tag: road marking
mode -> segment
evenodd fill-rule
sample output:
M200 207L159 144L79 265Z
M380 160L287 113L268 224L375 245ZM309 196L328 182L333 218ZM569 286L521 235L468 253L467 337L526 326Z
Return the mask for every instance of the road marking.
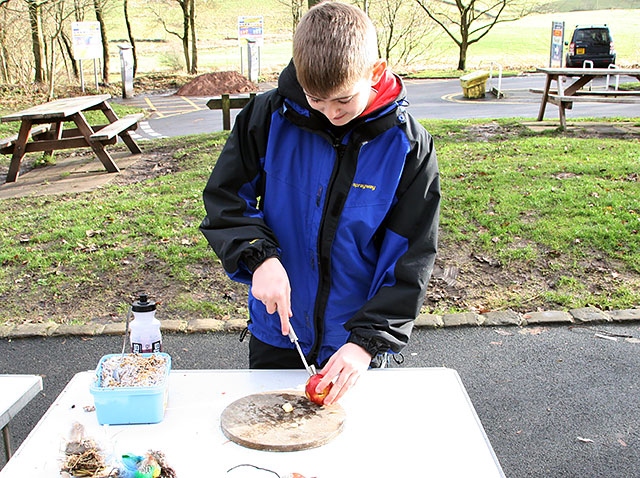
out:
M143 98L149 107L157 116L161 118L164 117L163 113L158 110L148 97Z
M183 96L180 96L181 100L182 99L189 104L193 106L196 111L204 109L205 108L202 108L189 99Z
M177 96L173 95L169 97L156 97L153 103L149 97L145 97L144 99L149 108L151 109L157 118L165 118L208 109L203 105L199 105L190 99L183 96Z
M150 138L145 138L141 136L140 135L140 139L155 139L166 138L167 136L161 134L152 129L147 120L139 123L139 128Z
M489 100L485 99L479 102L475 102L472 100L464 98L461 93L451 93L441 97L442 100L455 103L464 104L484 104L489 103L494 104L515 105L519 105L529 103L528 101L505 101L503 97L503 99L494 98ZM501 90L501 93L507 96L506 90ZM491 93L487 93L487 96L493 95Z

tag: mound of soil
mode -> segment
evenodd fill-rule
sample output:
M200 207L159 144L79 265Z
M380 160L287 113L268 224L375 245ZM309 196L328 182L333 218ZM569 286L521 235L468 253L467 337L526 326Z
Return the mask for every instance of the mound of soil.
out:
M256 92L258 91L258 86L239 73L234 71L225 71L219 72L209 73L197 76L191 81L177 90L176 94L182 96L192 96L196 97L209 96L219 96L223 94L234 94Z

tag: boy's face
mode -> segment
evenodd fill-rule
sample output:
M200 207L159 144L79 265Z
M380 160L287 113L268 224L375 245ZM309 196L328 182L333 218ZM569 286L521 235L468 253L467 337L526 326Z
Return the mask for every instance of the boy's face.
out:
M382 77L386 69L386 61L379 59L374 64L371 73L367 75L353 85L327 98L319 98L309 94L305 91L306 97L311 107L325 115L332 124L336 126L342 126L361 115L365 110L374 100L376 93L372 88Z
M310 95L305 92L306 97L311 107L325 115L332 124L336 126L343 126L361 114L366 108L373 98L372 82L370 78L363 78L351 87L347 88L332 96L327 98L320 98Z

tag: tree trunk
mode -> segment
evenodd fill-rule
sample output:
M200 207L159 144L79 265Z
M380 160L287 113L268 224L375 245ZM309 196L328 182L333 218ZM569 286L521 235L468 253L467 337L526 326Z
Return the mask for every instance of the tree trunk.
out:
M34 59L34 83L42 83L45 79L44 38L43 38L41 13L40 6L37 1L31 0L27 0L31 30L32 48Z
M56 64L55 59L55 47L54 45L55 39L52 38L51 42L50 61L50 70L48 96L47 95L48 101L52 101L54 97L55 81L55 68Z
M459 46L459 58L457 70L464 71L466 67L467 52L468 48L468 44L465 42L461 42Z
M189 46L189 30L190 26L189 19L189 6L190 0L185 0L180 2L182 10L183 16L183 36L182 34L183 51L185 59L186 69L187 73L191 71L191 66Z
M323 0L308 0L308 8L311 8L322 1Z
M105 22L104 21L102 0L94 0L94 7L97 21L99 22L102 42L103 56L103 71L102 75L103 81L107 86L109 83L109 48L107 35Z
M191 68L189 73L196 75L198 67L197 64L197 37L195 21L195 6L196 0L190 0L190 8L189 17L191 33Z
M76 61L74 61L72 43L67 34L64 30L61 33L61 42L64 46L63 51L65 51L67 56L70 60L72 67L73 75L75 78L79 78L79 73L78 66Z
M7 49L5 43L5 38L4 31L0 29L0 81L3 83L10 83L10 78L9 71L7 59Z
M133 61L133 77L135 77L137 70L137 56L135 42L132 30L128 13L128 0L124 0L124 5L123 3L124 10L124 14L127 32L129 41L132 47Z

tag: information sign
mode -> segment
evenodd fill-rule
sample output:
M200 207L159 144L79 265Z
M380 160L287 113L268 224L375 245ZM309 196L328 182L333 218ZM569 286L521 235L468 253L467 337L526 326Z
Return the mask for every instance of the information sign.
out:
M85 60L102 58L103 50L100 26L99 22L72 22L72 40L74 60Z
M241 46L243 46L245 41L253 43L261 47L263 46L263 16L238 16L238 38Z
M563 59L563 55L564 47L563 49L564 37L564 22L553 21L552 24L551 47L550 52L550 60L549 67L562 67Z

